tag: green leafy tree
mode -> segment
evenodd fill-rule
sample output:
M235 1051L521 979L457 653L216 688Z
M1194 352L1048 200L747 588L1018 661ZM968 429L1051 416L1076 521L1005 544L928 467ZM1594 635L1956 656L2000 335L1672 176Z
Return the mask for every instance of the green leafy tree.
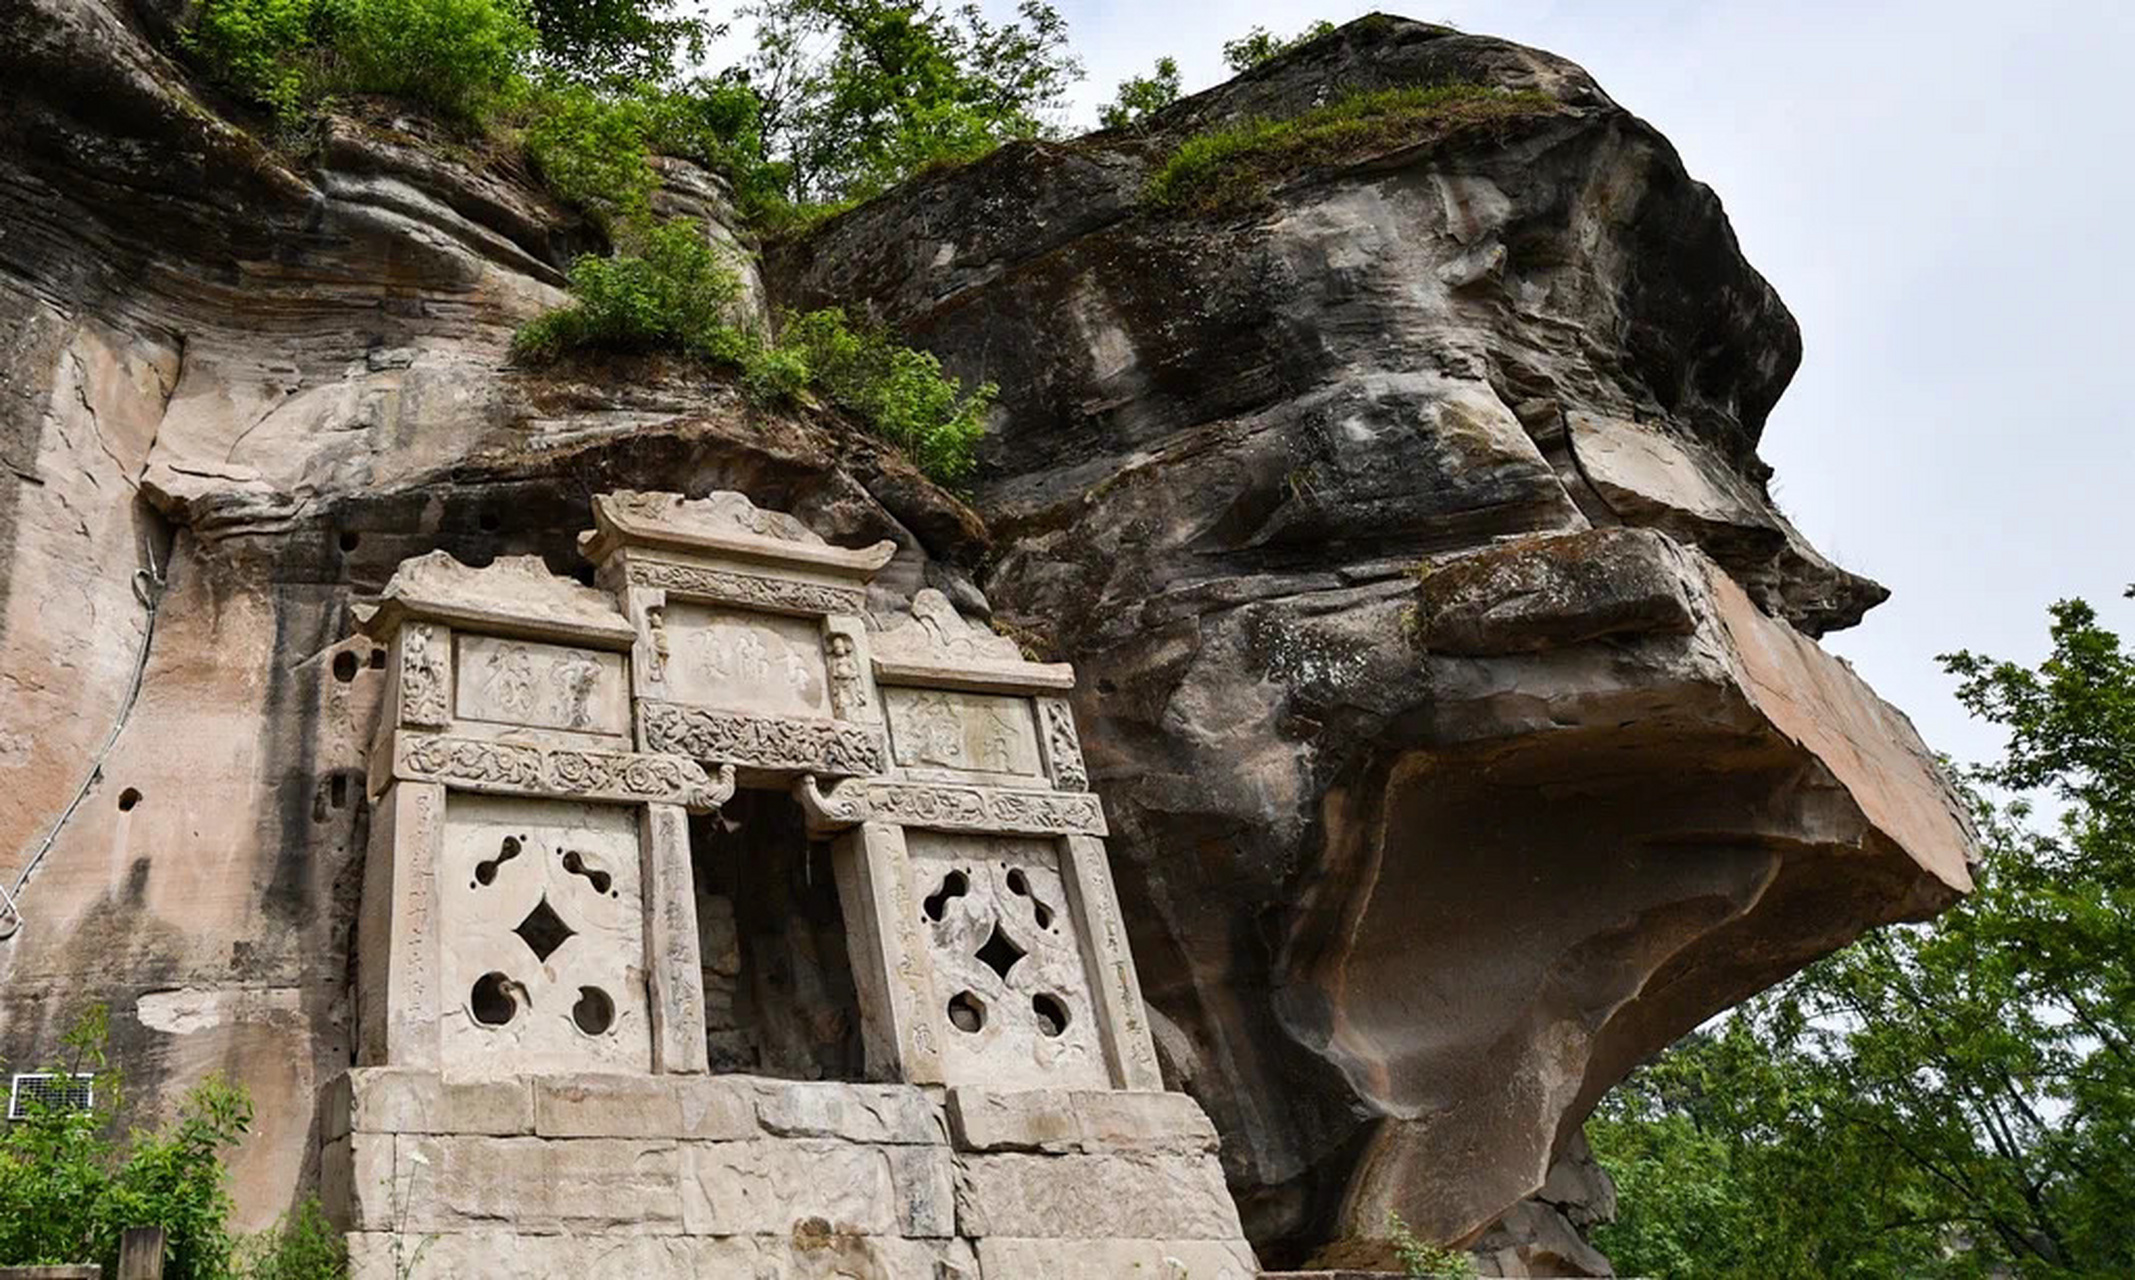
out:
M532 0L532 20L538 32L543 62L581 83L628 85L641 83L666 84L676 79L691 64L704 58L707 42L725 30L667 0Z
M1268 61L1289 50L1333 32L1337 28L1331 21L1321 20L1313 23L1297 35L1286 39L1257 24L1243 36L1225 42L1222 48L1224 62L1235 73L1243 73Z
M2058 1277L2135 1275L2135 658L2088 604L2070 600L2052 608L2052 653L2036 669L1961 652L1944 657L1967 709L2007 732L2002 760L1970 772L1986 857L1976 892L1930 925L1877 930L1663 1056L1614 1092L1588 1127L1598 1152L1619 1180L1621 1219L1596 1237L1627 1275ZM2058 813L2044 822L2024 796L2047 794Z
M740 11L756 20L758 47L744 74L761 102L763 137L770 155L787 165L788 197L796 204L844 202L867 198L931 164L969 160L1010 139L1055 134L1067 87L1082 76L1080 64L1067 50L1065 21L1046 0L1021 0L1016 22L989 22L975 3L949 10L918 0L762 0Z
M164 1274L172 1280L224 1280L232 1264L233 1241L223 1224L231 1204L221 1157L248 1129L252 1110L243 1090L212 1076L186 1096L174 1121L156 1131L135 1133L125 1145L114 1139L121 1084L106 1055L108 1018L102 1005L85 1014L63 1039L63 1052L48 1070L95 1075L94 1107L86 1110L30 1103L24 1116L0 1128L0 1263L34 1265L92 1262L115 1274L121 1233L131 1226L163 1227L168 1249Z
M1168 56L1157 58L1152 75L1131 77L1120 82L1114 101L1100 108L1100 121L1104 128L1125 128L1133 125L1146 116L1177 100L1181 90L1181 76L1176 60Z

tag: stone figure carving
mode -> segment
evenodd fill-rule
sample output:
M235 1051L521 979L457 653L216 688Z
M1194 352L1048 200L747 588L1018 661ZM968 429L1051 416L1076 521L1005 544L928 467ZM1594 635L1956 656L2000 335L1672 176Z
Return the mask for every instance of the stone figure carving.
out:
M519 715L530 715L534 708L534 682L531 653L524 644L503 644L492 650L484 665L484 689L491 702L504 711Z
M1088 790L1088 777L1071 708L1063 699L1043 698L1038 700L1048 754L1056 787L1062 791L1079 792Z
M852 637L842 632L832 631L825 641L831 701L834 715L840 719L861 719L867 706L867 693Z
M591 727L592 720L589 704L600 674L599 666L583 654L573 651L555 664L550 674L561 712L559 718L568 728L581 729Z
M448 724L450 714L446 692L446 668L443 655L435 651L435 629L427 623L410 623L401 630L402 665L400 691L402 722L411 726L438 728Z
M649 677L654 682L664 682L666 665L671 655L670 641L665 628L665 606L656 604L646 610L647 627L650 634Z

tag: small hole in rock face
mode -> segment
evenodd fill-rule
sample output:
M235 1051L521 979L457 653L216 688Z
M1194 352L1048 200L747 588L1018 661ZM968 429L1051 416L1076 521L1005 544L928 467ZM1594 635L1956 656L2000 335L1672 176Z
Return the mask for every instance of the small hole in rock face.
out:
M1041 1033L1048 1037L1058 1037L1067 1028L1069 1017L1068 1012L1063 1002L1051 994L1041 993L1033 996L1032 1007Z
M136 788L128 787L123 790L118 797L117 806L121 812L131 811L138 805L142 798L141 794Z
M478 517L478 526L482 532L494 534L500 530L501 522L496 513L485 511Z
M353 681L359 669L359 661L353 652L345 651L336 655L332 663L332 672L335 679L344 684Z
M332 807L338 809L347 807L347 777L343 774L336 774L330 779L329 788L329 801Z
M580 988L580 997L572 1009L573 1021L583 1033L595 1036L605 1034L615 1022L615 1008L612 998L598 987L584 986Z
M938 890L924 901L923 908L928 919L938 922L943 919L949 900L966 895L969 891L969 880L963 871L951 870L944 878Z
M964 1033L975 1033L983 1028L985 1021L985 1010L983 1002L971 992L965 990L948 1001L947 1012L953 1026Z
M370 652L368 664L372 670L382 670L386 668L388 658L387 651L382 648L375 648Z
M1005 980L1010 972L1026 953L1003 933L997 923L989 937L975 955Z
M588 867L583 856L579 851L572 850L563 854L563 866L568 873L584 877L590 884L596 893L614 896L611 892L612 877L607 871Z
M522 842L519 837L507 836L502 840L497 857L478 862L475 872L476 882L483 887L494 883L499 868L502 864L519 856L522 848Z
M354 552L360 544L361 538L358 532L351 530L344 530L339 535L338 542L340 550L344 553Z
M470 994L470 1008L477 1022L490 1026L502 1026L510 1022L518 1013L518 1002L512 992L513 982L501 972L489 972L475 982Z

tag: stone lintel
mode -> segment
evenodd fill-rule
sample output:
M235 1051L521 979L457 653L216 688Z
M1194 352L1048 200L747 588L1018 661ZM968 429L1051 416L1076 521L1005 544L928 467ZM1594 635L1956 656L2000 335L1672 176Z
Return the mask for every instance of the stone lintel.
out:
M679 755L590 749L560 740L522 737L510 740L459 734L434 734L401 730L392 735L389 776L381 776L374 759L371 784L375 792L395 780L440 783L454 790L491 794L601 802L673 804L699 813L714 811L731 798L735 786L732 767L722 767L716 781L694 759Z
M664 592L670 599L736 607L747 610L812 617L859 616L866 610L865 587L820 570L802 575L793 571L764 571L764 566L723 559L654 554L635 549L624 549L612 566L603 567L607 583Z
M865 822L877 821L921 829L1025 835L1106 835L1108 831L1101 804L1096 795L1007 788L853 779L825 789L810 775L796 783L793 791L805 814L812 834L832 834Z
M875 678L882 685L949 689L966 692L1028 694L1058 693L1074 689L1076 680L1071 664L986 661L935 661L877 656L873 660Z
M768 772L838 777L886 773L888 755L880 726L842 721L763 716L649 699L638 699L640 741L652 751Z

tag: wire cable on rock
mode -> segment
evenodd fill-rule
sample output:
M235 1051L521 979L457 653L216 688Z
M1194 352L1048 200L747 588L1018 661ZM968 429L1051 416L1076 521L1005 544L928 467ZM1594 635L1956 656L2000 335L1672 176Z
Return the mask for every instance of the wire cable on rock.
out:
M26 923L19 902L32 875L55 844L62 831L94 787L137 702L142 688L161 596L167 583L155 563L153 545L147 548L149 567L135 570L132 583L134 593L146 610L146 624L129 685L115 722L76 793L19 871L12 889L0 882L0 942L13 937Z

